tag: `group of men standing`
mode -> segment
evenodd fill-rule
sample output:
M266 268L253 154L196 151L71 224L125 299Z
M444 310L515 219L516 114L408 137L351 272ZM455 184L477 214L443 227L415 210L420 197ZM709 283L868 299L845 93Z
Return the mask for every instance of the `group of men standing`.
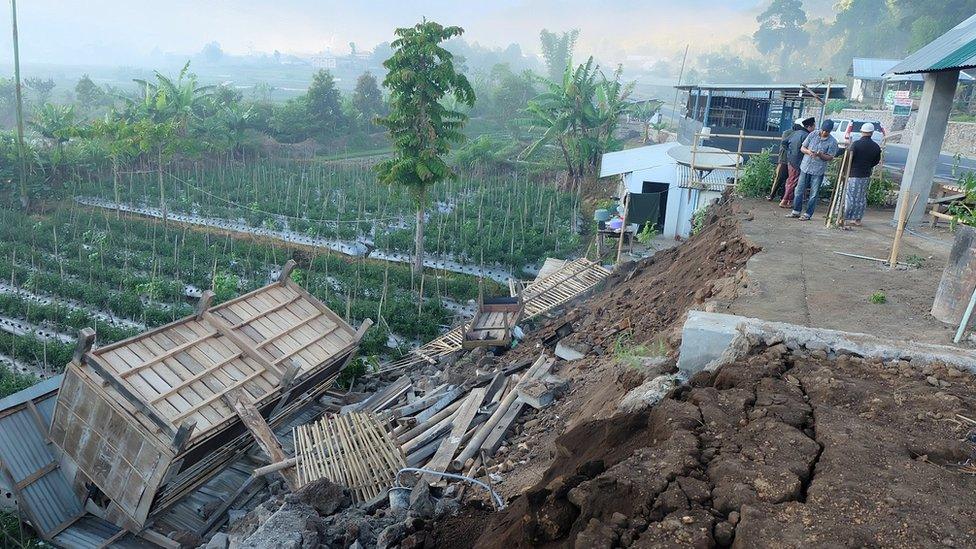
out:
M839 144L831 134L834 127L834 120L826 119L821 124L819 130L815 131L815 118L797 119L791 129L784 133L779 156L780 170L785 166L787 173L783 197L779 205L784 208L790 207L791 211L786 217L807 220L812 218L819 199L819 191L823 183L829 162L839 154ZM860 128L861 138L852 142L848 141L847 154L852 154L845 198L845 227L861 225L867 200L867 193L873 168L881 161L881 148L872 138L875 129L872 123L864 123Z

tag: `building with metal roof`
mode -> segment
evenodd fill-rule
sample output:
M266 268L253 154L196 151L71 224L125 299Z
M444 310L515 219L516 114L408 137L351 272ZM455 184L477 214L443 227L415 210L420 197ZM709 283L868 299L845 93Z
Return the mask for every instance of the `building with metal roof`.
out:
M921 74L912 73L906 74L894 74L890 72L893 68L903 61L902 59L874 58L854 57L847 74L852 78L851 86L849 95L851 100L861 102L876 102L880 104L885 101L886 93L890 91L899 91L906 90L914 94L921 90L924 79ZM975 80L970 74L963 72L959 74L961 82L971 83Z
M976 14L960 23L943 35L924 46L890 69L887 74L899 75L918 74L923 76L924 81L917 119L913 134L900 190L903 197L919 196L924 205L931 194L934 177L962 70L976 67ZM911 209L907 219L910 224L920 223L928 208ZM894 216L898 220L906 201L900 200Z
M827 100L845 98L846 86L841 84L813 83L789 83L785 84L701 84L676 86L678 90L687 91L686 113L678 122L678 142L687 145L692 144L695 135L701 133L704 128L710 128L713 135L730 135L742 132L746 135L767 137L780 136L812 106L821 110ZM706 145L728 150L737 150L738 140L724 137L709 137ZM749 139L744 144L744 152L757 152L769 143Z

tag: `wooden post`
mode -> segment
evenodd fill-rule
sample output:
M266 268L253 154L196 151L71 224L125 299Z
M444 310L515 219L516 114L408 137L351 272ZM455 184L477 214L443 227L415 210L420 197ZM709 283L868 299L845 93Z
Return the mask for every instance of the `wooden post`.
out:
M298 264L294 260L290 259L283 266L278 278L278 282L283 284L289 279L292 272Z
M254 437L255 441L268 455L272 463L282 462L289 459L274 433L252 401L237 389L221 395L225 403L232 408ZM279 472L289 486L290 490L295 491L298 487L294 470L280 470Z
M624 209L619 239L615 264L619 264L621 257L624 239L627 233L627 222L629 207L629 191L624 197L623 201Z
M739 174L742 156L744 135L744 129L740 129L739 135L737 152L736 159L734 182L737 184L739 179ZM778 180L779 168L780 164L777 161L777 169L776 176ZM774 191L775 189L775 179L774 181Z
M902 196L900 213L895 236L889 261L889 266L893 267L897 266L897 260L900 247L900 243L904 230L909 211L909 207L908 200L909 194L906 190Z
M770 192L767 199L771 201L774 199L775 193L778 187L778 184L782 168L782 163L777 162L777 166L772 183ZM736 173L736 183L738 180L738 166L737 164Z
M83 361L84 354L91 350L95 340L96 333L92 328L87 327L80 330L73 357L74 362L81 364Z
M174 450L178 453L182 452L189 440L196 426L196 420L190 420L182 423L177 430L172 443Z
M212 290L205 290L202 294L200 299L197 305L195 319L199 321L203 318L205 312L211 307L215 294Z

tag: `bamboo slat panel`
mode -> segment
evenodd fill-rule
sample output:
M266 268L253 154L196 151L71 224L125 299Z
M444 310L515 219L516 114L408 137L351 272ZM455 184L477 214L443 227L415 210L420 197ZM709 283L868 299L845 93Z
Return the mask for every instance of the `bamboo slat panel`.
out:
M317 422L295 427L293 433L296 459L296 469L299 487L324 477L335 483L347 487L355 502L365 502L373 499L385 492L392 484L398 471L405 466L405 458L401 450L372 413L350 413L343 415L327 415Z

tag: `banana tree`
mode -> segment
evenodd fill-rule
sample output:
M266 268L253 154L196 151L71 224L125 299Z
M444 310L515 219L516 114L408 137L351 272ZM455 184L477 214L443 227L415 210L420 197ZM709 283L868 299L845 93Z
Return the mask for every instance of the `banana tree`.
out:
M79 131L73 106L45 103L35 111L32 119L29 124L31 128L38 132L47 142L51 151L50 157L51 167L50 177L52 182L56 184L60 182L60 168L64 159L64 145L73 137L77 136Z
M138 155L140 137L135 128L127 119L111 112L102 119L93 121L91 125L91 134L97 139L101 140L104 144L112 165L114 200L115 198L117 218L121 218L121 202L119 184L119 167Z

